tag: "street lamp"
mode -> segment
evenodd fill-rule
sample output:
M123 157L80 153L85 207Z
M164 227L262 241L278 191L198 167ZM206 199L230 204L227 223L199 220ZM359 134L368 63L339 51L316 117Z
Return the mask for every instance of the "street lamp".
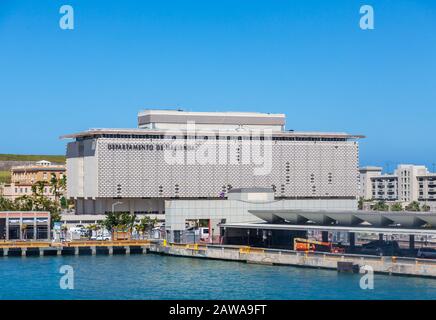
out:
M112 206L112 213L114 213L115 206L122 204L124 203L122 202L118 202L120 201L113 203Z

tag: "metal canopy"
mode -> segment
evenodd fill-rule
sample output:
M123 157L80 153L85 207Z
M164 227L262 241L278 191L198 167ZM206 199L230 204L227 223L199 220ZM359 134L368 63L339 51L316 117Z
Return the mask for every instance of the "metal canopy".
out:
M339 226L369 227L376 228L421 228L427 230L436 229L436 213L414 212L390 212L368 211L337 211L321 210L317 211L307 210L249 210L250 213L269 223L275 223L301 225Z

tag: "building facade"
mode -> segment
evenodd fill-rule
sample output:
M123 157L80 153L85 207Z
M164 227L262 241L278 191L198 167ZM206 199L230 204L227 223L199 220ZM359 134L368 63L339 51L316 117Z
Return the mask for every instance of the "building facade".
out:
M62 137L74 140L67 145L68 197L75 201L77 214L103 214L113 211L127 211L138 214L152 214L163 215L165 211L165 200L178 199L223 199L233 188L256 187L272 188L275 198L310 201L348 199L357 206L359 148L357 140L362 137L343 133L329 133L284 131L285 117L280 114L240 113L195 113L153 110L139 113L139 129L95 129Z
M55 197L52 192L49 185L53 175L55 175L58 180L62 179L66 173L66 165L56 165L46 161L38 161L34 165L22 166L16 166L11 168L11 183L3 185L0 189L0 195L11 200L24 196L32 196L32 186L39 182L43 182L47 185L43 189L43 194L53 201Z
M0 240L50 240L50 212L19 212L13 211L11 212L0 212Z
M436 174L431 174L420 175L416 178L418 179L419 190L419 194L418 199L419 201L424 203L432 208L436 208Z
M381 167L364 167L360 169L360 196L366 200L370 200L392 202L396 202L400 203L404 206L412 202L417 201L423 204L428 204L433 212L436 208L436 203L432 203L436 198L436 182L436 174L431 174L425 166L419 165L414 165L402 164L397 166L393 174L381 174Z
M178 242L183 238L183 232L188 221L200 220L204 220L208 221L209 233L211 236L210 240L219 235L219 225L223 223L259 223L264 221L248 212L252 210L332 210L345 211L351 208L356 208L356 203L355 199L285 199L275 198L273 189L263 188L236 188L229 191L225 199L175 199L165 201L166 213L165 227L168 233L168 237L171 241Z

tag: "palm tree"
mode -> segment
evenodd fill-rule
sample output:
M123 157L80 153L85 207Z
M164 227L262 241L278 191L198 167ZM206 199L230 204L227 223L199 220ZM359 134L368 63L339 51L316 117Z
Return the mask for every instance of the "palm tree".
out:
M52 173L50 181L50 191L53 195L55 198L55 202L59 202L60 198L66 189L66 176L64 176L60 179L57 178L56 174Z
M373 210L378 211L387 211L389 210L389 206L383 201L379 201L373 206Z
M429 209L431 209L429 205L425 204L423 204L421 208L423 210L421 211L427 212L431 210Z
M94 231L96 232L101 229L100 225L95 224L91 224L86 227L88 230L88 234L89 240L92 236L92 232Z
M403 207L402 207L401 203L396 203L391 206L391 211L403 211Z
M419 202L415 201L411 202L408 206L407 204L406 209L408 211L418 212L421 211L420 205Z

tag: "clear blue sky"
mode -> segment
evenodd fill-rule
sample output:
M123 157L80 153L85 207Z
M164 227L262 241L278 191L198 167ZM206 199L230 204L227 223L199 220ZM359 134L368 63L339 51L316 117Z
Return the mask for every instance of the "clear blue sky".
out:
M64 154L65 142L58 139L61 135L95 127L136 127L136 111L149 107L168 107L175 106L194 111L255 111L287 113L289 129L304 130L339 131L366 135L367 139L361 141L361 164L387 165L402 162L432 165L436 159L436 0L335 1L296 0L278 1L235 0L133 1L106 1L0 0L0 100L1 118L0 153ZM375 12L375 30L365 32L359 28L359 7L364 4L373 5ZM71 4L75 10L75 31L66 31L59 28L59 9L62 4Z

